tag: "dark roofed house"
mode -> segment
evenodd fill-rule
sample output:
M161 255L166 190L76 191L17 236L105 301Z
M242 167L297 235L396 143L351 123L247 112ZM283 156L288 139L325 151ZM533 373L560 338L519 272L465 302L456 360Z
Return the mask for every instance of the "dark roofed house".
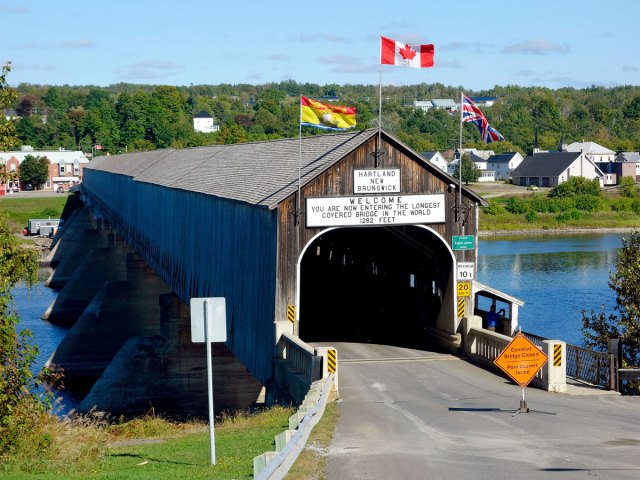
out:
M195 115L194 114L193 122L194 130L199 132L208 133L219 131L220 126L214 123L214 117L204 110L202 110Z
M506 152L501 154L493 155L487 160L487 169L495 172L495 180L502 180L510 178L513 171L522 163L523 159L522 155L518 152Z
M527 156L516 170L512 172L512 184L523 186L535 185L545 187L554 187L566 181L571 177L581 176L591 180L597 178L603 184L605 175L589 158L584 152L559 152L555 151L535 154Z

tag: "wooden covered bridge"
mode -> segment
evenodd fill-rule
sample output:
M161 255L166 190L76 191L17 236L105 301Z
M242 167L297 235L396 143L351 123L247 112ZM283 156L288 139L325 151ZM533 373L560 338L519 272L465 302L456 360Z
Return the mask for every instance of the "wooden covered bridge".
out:
M226 297L228 342L215 348L217 408L238 408L254 401L263 385L275 395L284 388L276 379L279 338L283 335L307 341L371 342L455 351L461 348L461 317L474 309L474 296L459 290L458 264L472 277L475 272L478 214L482 199L388 133L371 130L251 143L135 153L95 158L86 168L80 195L85 207L67 223L51 257L55 269L49 283L62 291L47 313L48 319L74 325L50 362L62 366L71 378L89 378L92 387L84 403L113 411L145 410L150 404L166 410L195 410L206 391L202 346L190 344L188 303L191 297ZM518 309L514 303L508 329L514 328ZM473 283L462 283L462 288L473 289Z

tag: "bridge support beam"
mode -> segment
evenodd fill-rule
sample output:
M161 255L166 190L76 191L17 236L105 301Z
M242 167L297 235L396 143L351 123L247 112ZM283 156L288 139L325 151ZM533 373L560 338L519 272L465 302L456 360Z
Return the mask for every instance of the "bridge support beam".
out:
M64 283L64 287L41 318L45 320L66 325L72 325L82 314L89 304L107 281L126 281L126 254L129 250L127 246L112 233L101 231L97 235L105 235L107 246L102 248L93 248L84 256L71 275ZM71 257L66 257L58 268L66 268L65 264L76 261ZM66 232L65 236L70 235L72 232ZM83 233L87 239L87 230ZM52 279L56 277L54 272ZM91 233L89 237L95 235Z
M191 343L189 307L174 294L160 295L160 335L135 337L128 340L123 346L77 409L84 413L93 407L116 414L132 415L145 413L152 409L170 415L184 415L206 416L208 409L207 396L206 355L204 344ZM214 343L213 348L213 367L215 412L237 409L246 409L258 401L262 386L247 370L243 364L221 343Z
M160 334L160 307L158 301L159 296L170 292L170 288L154 273L138 255L132 252L127 254L126 261L127 281L117 282L106 282L69 331L52 356L48 363L63 370L67 384L77 381L94 380L101 375L120 349L129 338L137 336L152 336Z

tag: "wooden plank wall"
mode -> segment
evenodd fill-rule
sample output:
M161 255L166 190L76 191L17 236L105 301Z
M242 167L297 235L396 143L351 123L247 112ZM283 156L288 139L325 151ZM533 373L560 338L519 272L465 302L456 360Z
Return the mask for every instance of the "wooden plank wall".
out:
M386 153L379 162L379 168L401 168L401 194L445 193L446 223L428 225L450 244L452 235L477 235L477 221L478 210L475 198L463 192L462 203L469 211L465 227L456 222L453 209L458 191L458 186L454 191L448 186L456 180L434 171L438 168L430 164L425 166L426 160L416 159L410 151L395 142L390 143L383 135L382 140L382 148ZM296 193L278 205L278 246L276 300L276 320L286 320L286 308L288 304L296 305L296 289L298 252L315 236L324 230L323 228L305 228L304 213L297 228L295 225ZM370 154L376 150L376 137L368 142L329 169L303 188L301 206L304 211L304 199L309 197L354 196L353 173L355 169L369 169L375 167L374 157ZM475 262L476 254L475 250L453 252L457 261Z
M225 297L227 302L227 345L263 385L272 375L275 343L273 320L275 290L277 213L266 208L197 193L133 181L130 177L87 169L83 187L92 204L102 213L116 231L176 293L186 303L193 297Z

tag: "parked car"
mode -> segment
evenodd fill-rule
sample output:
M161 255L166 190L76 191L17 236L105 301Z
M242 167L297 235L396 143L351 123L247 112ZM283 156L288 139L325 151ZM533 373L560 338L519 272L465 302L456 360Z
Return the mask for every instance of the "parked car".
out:
M537 191L538 189L539 188L535 185L531 185L527 187L527 190L533 191Z

